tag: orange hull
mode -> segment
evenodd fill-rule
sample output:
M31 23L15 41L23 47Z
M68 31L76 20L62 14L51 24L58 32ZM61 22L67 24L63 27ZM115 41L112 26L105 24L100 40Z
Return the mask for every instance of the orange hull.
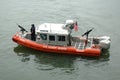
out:
M16 34L16 36L15 34L12 38L12 40L18 44L25 46L29 48L30 48L41 51L48 52L56 53L63 54L79 55L83 56L87 56L96 57L100 56L100 52L101 52L99 48L87 48L83 50L75 49L77 48L72 47L68 46L70 47L55 46L52 46L43 44L39 44L35 42L28 39L23 38Z

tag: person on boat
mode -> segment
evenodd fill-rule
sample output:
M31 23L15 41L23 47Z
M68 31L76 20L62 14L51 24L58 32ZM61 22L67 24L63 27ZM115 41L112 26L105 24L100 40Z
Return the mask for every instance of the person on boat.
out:
M36 40L35 31L35 25L34 24L30 25L32 26L30 30L31 32L31 40L35 41Z

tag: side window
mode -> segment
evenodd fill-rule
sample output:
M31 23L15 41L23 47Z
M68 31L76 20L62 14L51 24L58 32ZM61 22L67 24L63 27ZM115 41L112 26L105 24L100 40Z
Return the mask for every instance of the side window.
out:
M40 38L43 40L47 40L47 34L40 34Z
M55 41L55 36L53 35L49 35L49 40L51 41Z
M65 36L58 36L58 41L65 41Z

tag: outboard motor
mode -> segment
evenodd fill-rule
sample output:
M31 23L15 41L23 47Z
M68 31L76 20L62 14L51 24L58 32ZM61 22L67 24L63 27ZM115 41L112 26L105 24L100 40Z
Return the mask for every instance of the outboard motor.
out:
M107 50L110 48L110 43L111 41L110 37L106 36L101 36L103 37L99 37L99 44L102 49Z

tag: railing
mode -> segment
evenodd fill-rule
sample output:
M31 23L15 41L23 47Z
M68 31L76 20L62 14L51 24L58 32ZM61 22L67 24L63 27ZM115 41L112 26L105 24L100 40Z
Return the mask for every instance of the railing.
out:
M74 47L81 50L84 49L85 45L85 42L75 42L75 43Z
M86 44L85 41L76 42L78 41L75 42L72 42L74 47L78 49L82 50L86 47L91 47L93 43L93 38L89 38L87 45L84 44ZM75 43L75 44L74 45L74 43Z

